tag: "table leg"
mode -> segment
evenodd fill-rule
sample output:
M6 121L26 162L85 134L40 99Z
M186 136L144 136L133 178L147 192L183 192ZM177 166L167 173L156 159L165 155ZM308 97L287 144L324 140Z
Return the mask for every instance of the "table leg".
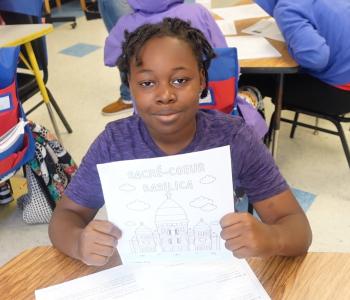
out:
M47 91L41 75L37 61L31 44L32 43L28 42L24 44L27 51L29 59L31 65L38 85L43 98L44 103L45 103L49 113L49 115L53 125L55 133L59 141L62 143L61 138L57 124L51 105Z
M284 76L285 75L281 73L279 76L279 81L277 89L277 100L276 98L274 117L275 117L274 122L274 128L272 138L272 149L271 147L272 154L275 160L277 157L277 150L278 142L280 127L280 122L282 106L283 94Z

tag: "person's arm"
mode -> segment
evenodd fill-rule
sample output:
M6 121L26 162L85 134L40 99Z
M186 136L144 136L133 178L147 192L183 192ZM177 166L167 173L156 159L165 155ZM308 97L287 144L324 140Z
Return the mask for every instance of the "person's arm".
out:
M243 258L254 257L267 257L276 255L289 256L296 256L306 253L311 243L312 235L309 223L303 211L294 197L289 189L270 198L254 203L254 207L262 221L260 221L250 214L245 212L231 213L224 216L221 220L221 224L222 228L221 237L226 241L225 246L237 257Z
M122 44L124 40L124 32L127 27L125 27L125 22L123 22L129 18L129 16L127 15L121 17L116 24L109 33L109 34L105 41L104 50L104 64L107 66L112 67L116 66L117 59L118 59L122 52Z
M64 195L57 205L53 213L49 226L49 236L54 246L61 251L69 256L82 261L88 265L102 266L106 264L112 256L116 248L117 242L121 235L120 230L114 225L108 221L100 220L92 220L97 213L97 209L92 209L79 205Z
M276 6L274 13L274 17L284 37L291 55L301 67L312 70L323 70L327 65L330 58L330 48L327 44L325 38L320 35L315 27L312 23L312 18L313 16L311 7L306 7L304 1L280 1Z

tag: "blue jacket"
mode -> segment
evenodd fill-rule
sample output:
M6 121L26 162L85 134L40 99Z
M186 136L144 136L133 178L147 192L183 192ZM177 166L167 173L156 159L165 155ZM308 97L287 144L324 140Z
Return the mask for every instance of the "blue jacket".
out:
M104 51L104 61L106 66L115 66L117 60L121 53L121 46L124 39L124 31L127 30L131 32L140 26L147 23L156 23L162 21L163 18L168 17L177 17L187 21L191 21L192 26L202 31L205 36L213 47L227 47L227 44L221 31L209 11L199 4L193 4L183 3L185 0L128 0L130 6L133 8L134 12L120 18L116 25L114 26L106 40Z
M348 84L350 88L350 0L254 0L268 13L274 17L287 43L290 54L306 72L327 83L339 87Z

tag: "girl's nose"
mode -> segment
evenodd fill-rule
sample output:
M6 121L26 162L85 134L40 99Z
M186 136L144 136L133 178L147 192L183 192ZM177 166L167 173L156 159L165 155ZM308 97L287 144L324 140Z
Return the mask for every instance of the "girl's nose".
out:
M176 96L173 89L174 89L169 83L159 84L158 90L157 101L160 103L164 104L168 104L176 101Z

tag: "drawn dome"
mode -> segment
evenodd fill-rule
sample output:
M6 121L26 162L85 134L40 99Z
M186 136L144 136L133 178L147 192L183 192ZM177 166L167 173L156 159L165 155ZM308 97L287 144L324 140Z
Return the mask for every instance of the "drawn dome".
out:
M135 230L136 235L145 234L152 234L152 230L144 225L142 222L139 227Z
M160 205L156 212L155 220L157 224L167 222L187 222L187 217L185 213L185 211L179 204L174 201L170 199L167 199Z

